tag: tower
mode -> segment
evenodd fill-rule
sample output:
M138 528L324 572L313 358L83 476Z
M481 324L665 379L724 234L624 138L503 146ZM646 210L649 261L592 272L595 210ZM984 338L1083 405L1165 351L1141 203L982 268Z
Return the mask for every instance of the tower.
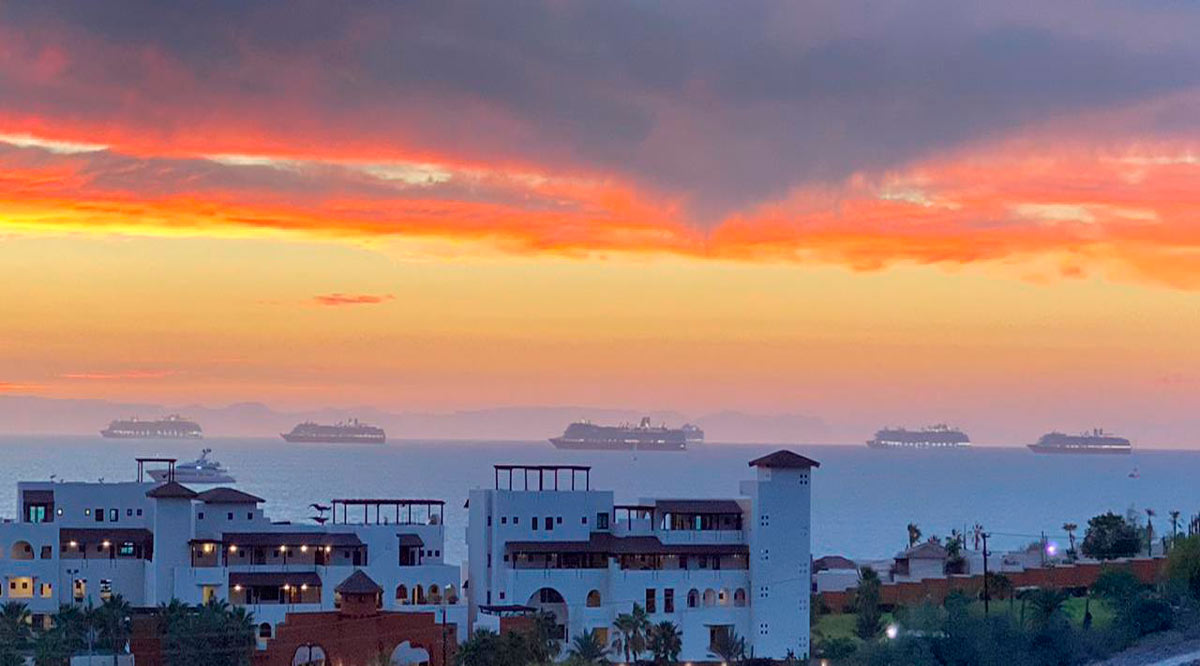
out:
M174 596L174 569L190 566L190 541L192 537L192 501L198 494L176 481L170 481L147 491L146 496L154 500L153 537L153 559L150 574L147 578L146 601L150 606L169 602Z
M784 659L790 650L798 658L808 658L810 650L811 545L810 540L811 504L811 473L820 463L792 452L781 450L748 463L756 470L756 477L749 485L753 515L749 530L750 576L752 590L750 634L746 638L756 658Z

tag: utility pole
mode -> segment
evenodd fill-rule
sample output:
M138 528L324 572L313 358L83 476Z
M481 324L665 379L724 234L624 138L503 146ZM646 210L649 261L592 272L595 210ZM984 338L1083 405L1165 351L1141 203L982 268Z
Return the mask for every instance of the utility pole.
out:
M983 549L984 591L984 601L985 617L989 614L990 607L989 604L990 599L989 578L988 556L990 555L987 545L989 534L985 532L981 534Z
M446 609L443 605L441 609L442 613L441 632L441 643L442 651L441 666L447 666L446 624Z

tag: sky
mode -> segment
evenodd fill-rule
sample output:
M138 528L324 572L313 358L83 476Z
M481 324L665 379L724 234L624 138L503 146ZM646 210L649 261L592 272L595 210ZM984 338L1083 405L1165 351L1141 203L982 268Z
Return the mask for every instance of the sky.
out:
M705 412L804 413L860 429L950 421L986 440L1103 426L1165 446L1199 446L1200 347L1200 7L1176 2L620 2L488 3L0 3L0 394L208 404L253 400L290 408L362 405L432 411L515 405L569 405Z

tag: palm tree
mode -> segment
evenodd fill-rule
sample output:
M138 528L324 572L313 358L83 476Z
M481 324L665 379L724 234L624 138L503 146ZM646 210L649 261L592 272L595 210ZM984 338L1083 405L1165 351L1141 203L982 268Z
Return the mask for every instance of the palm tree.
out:
M710 653L726 664L737 664L745 657L746 649L745 639L739 636L731 627L727 632L718 632L709 648Z
M669 621L663 621L650 626L648 633L648 649L653 653L656 664L663 666L676 662L682 649L682 633L674 623Z
M568 651L568 656L573 660L582 664L593 665L605 662L608 652L608 648L601 639L597 631L593 629L576 635L572 640L572 644Z
M908 544L909 548L914 547L920 540L922 536L922 533L919 527L914 523L910 523L907 525L908 537Z
M1181 512L1178 510L1171 510L1168 515L1170 517L1172 529L1172 546L1178 537L1178 530Z
M118 656L123 651L129 636L132 607L119 593L108 598L96 611L99 626L105 644L111 649L113 656L113 665L117 666Z
M1043 588L1030 591L1028 597L1033 614L1032 619L1035 627L1043 628L1049 625L1061 612L1062 607L1068 596L1066 592L1058 589L1048 588Z
M626 662L635 659L646 650L646 631L649 625L645 610L641 605L635 603L631 612L619 614L615 619L613 625L618 634L618 642L614 641L615 648L624 652Z
M1078 528L1078 525L1072 522L1067 522L1062 525L1062 528L1067 534L1069 542L1069 549L1073 558L1076 551L1076 544L1075 533Z
M74 652L63 629L56 627L54 629L40 633L34 643L34 662L36 666L68 666L71 656Z
M13 645L23 645L32 638L31 614L24 603L10 601L0 606L0 644Z
M1146 508L1145 510L1147 517L1147 554L1152 556L1153 535L1154 533L1153 528L1152 519L1156 514L1154 510L1150 508Z

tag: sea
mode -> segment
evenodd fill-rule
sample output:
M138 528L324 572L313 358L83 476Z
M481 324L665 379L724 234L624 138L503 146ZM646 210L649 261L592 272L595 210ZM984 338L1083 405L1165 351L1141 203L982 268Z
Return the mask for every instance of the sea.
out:
M445 500L446 560L465 562L466 497L470 489L494 486L493 464L590 464L592 489L613 490L617 503L634 503L645 498L737 498L739 482L754 477L747 461L784 447L821 462L812 480L812 545L814 556L837 554L858 560L887 559L906 546L908 523L916 523L925 535L945 536L955 529L970 533L977 523L992 535L992 550L1020 548L1042 537L1066 545L1063 523L1077 523L1080 537L1089 517L1109 510L1123 514L1132 510L1144 519L1151 508L1156 534L1170 533L1169 511L1180 510L1183 524L1200 511L1200 451L1140 451L1128 456L1037 455L1021 447L939 451L880 451L863 446L700 444L685 452L623 452L559 451L546 442L397 440L380 445L297 445L270 438L209 438L202 441L106 440L96 436L0 436L0 518L16 517L18 480L129 481L136 479L135 457L157 455L193 460L204 446L237 478L236 487L266 499L265 510L272 519L312 524L312 503L328 504L332 498L412 498Z

